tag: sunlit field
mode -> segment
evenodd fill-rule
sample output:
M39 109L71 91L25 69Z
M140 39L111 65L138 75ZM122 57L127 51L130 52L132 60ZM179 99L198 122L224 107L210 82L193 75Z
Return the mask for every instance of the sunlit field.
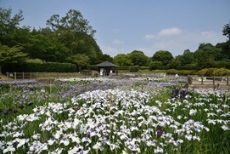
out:
M70 79L39 82L35 80L31 80L4 82L0 82L0 153L15 153L20 154L27 153L32 154L36 153L65 154L85 153L96 154L129 154L133 153L150 154L157 153L180 154L226 154L230 153L230 98L229 91L208 89L187 89L183 88L184 82L173 80L159 80L139 78L133 79L88 79Z

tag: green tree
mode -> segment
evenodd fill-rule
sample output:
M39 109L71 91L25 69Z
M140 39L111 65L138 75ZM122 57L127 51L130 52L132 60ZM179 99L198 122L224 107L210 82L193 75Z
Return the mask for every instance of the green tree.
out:
M228 24L224 25L223 29L222 33L223 31L223 35L225 35L228 39L229 41L230 39L230 21Z
M201 43L198 48L194 53L194 54L196 61L198 67L200 68L204 68L213 67L214 61L219 59L217 59L217 58L221 50L212 45L213 44L207 43Z
M109 55L107 54L102 54L104 55L100 56L100 60L102 61L106 61L113 62L113 58Z
M66 60L67 54L69 50L69 49L64 46L55 36L53 32L52 32L48 29L42 29L38 30L33 30L29 39L27 49L26 47L29 57L32 58L38 58L44 61L49 62L65 62Z
M230 21L228 24L224 25L223 31L223 35L227 36L228 40L224 43L220 43L219 45L217 44L216 46L221 48L222 49L222 53L224 61L229 61L230 59Z
M8 46L14 45L12 46L17 45L21 46L26 50L28 49L26 49L30 44L31 32L30 27L23 26L22 28L20 27L15 30L15 31L8 35L11 39L11 44Z
M135 50L129 54L128 55L130 59L131 60L133 65L144 66L148 66L150 62L149 56L148 58L142 51Z
M84 68L88 68L87 67L89 64L90 60L88 56L84 54L76 54L76 55L69 57L68 58L69 62L70 62L77 65L78 66L78 70L81 71L83 67Z
M97 44L97 43L93 37L92 36L85 33L78 33L78 39L76 40L77 44L75 48L75 53L79 53L88 55L90 59L90 63L92 64L96 64L100 62L101 62L101 58L103 55L102 51L101 50Z
M228 41L226 42L218 43L216 46L217 49L218 47L221 51L221 53L219 53L219 58L220 56L221 61L230 61L230 41Z
M195 53L192 53L188 48L187 51L186 49L182 55L180 55L176 56L172 62L170 66L171 68L178 69L194 69L196 65L194 54Z
M213 62L211 55L207 54L205 51L200 49L201 50L197 50L195 55L196 59L197 67L198 65L199 69L208 68L208 67L212 67L212 60Z
M12 14L12 9L4 9L0 7L0 42L5 45L13 47L16 44L12 44L12 39L11 35L14 31L18 29L19 25L19 24L23 19L22 11L20 10L17 14L13 15Z
M170 64L170 68L176 69L181 66L182 66L181 63L181 61L182 57L181 59L182 55L179 55L175 57Z
M15 46L10 48L10 47L3 45L0 44L0 62L1 64L10 63L17 63L22 62L27 58L27 54L22 52L21 52L23 48L19 46Z
M173 60L174 59L172 55L169 51L164 50L160 50L158 51L153 55L152 59L153 63L155 61L160 61L161 62L163 66L169 66L170 64Z
M186 49L181 57L180 56L181 64L180 62L181 65L185 65L194 63L195 57L194 59L194 55L188 48L187 51Z
M47 20L47 24L52 30L57 31L55 30L66 29L69 31L69 30L73 32L81 32L85 33L89 35L94 35L94 34L96 31L89 25L89 21L83 17L82 13L76 10L70 9L64 17L60 18L61 17L57 14L51 16L50 19Z
M115 56L114 59L114 63L120 66L129 66L133 65L133 64L130 58L127 54L119 54Z
M90 63L98 63L100 60L100 56L102 56L102 52L96 42L93 36L96 31L89 24L88 20L85 19L79 11L70 9L64 17L60 17L60 16L56 14L52 16L51 16L49 20L47 20L47 24L49 29L54 32L55 36L61 44L63 44L66 48L70 49L66 55L68 57L70 57L77 54L84 54L88 55L90 59Z
M163 66L161 61L153 61L155 62L151 62L149 68L151 70L161 69L161 66Z
M25 61L27 57L27 54L22 52L22 50L23 48L19 46L9 47L5 45L0 44L0 73L1 71L1 67L5 65L5 64L12 63L19 63Z

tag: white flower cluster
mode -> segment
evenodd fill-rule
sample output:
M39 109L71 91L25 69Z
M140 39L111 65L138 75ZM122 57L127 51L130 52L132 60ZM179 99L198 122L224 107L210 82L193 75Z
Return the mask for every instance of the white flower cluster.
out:
M151 98L149 94L145 92L141 92L133 90L126 90L114 89L112 90L104 90L89 91L71 99L71 102L61 103L50 102L43 106L39 106L34 108L32 113L17 116L14 121L2 126L3 130L0 134L0 137L5 139L0 141L0 151L7 153L18 151L23 151L29 153L38 153L45 152L54 154L65 152L70 154L79 153L96 153L99 151L109 151L115 153L141 153L145 151L151 151L155 153L165 153L167 148L172 147L176 152L185 140L191 141L200 141L199 134L203 131L209 131L209 128L202 124L202 122L194 119L200 112L199 108L204 106L208 108L206 113L211 118L218 114L218 117L229 117L230 114L223 109L229 110L229 105L207 104L209 100L199 99L198 103L192 104L187 100L180 101L174 99L164 102L156 101L156 107L149 104ZM229 130L228 126L229 120L211 119L207 119L210 124L221 123L224 130ZM183 107L186 114L177 115L177 119L172 118L172 113L175 113L179 107ZM171 107L164 110L161 109L163 105L167 105ZM28 136L29 132L33 132L33 136Z

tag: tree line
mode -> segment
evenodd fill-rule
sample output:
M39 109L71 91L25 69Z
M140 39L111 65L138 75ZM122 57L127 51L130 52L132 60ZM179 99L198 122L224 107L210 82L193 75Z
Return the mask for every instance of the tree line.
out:
M52 63L71 63L76 65L78 71L84 69L89 69L91 66L107 60L119 65L121 69L131 69L135 70L142 69L148 69L152 70L157 69L200 69L210 67L222 67L229 68L230 64L230 43L229 39L230 29L230 23L225 25L223 29L223 35L228 37L228 41L213 45L209 43L202 43L195 52L191 52L189 49L185 50L183 54L173 57L169 51L161 50L154 53L152 57L146 56L143 51L135 50L127 54L119 54L113 57L107 54L103 54L94 37L96 31L89 25L89 21L83 17L83 15L77 10L70 9L62 18L57 14L52 15L46 22L46 27L37 29L26 26L20 26L20 22L24 19L21 9L17 14L12 14L12 9L5 9L0 7L0 67L13 64L37 63L37 64L54 62Z
M136 66L142 66L138 68L141 69L141 67L151 69L149 70L154 70L158 69L163 70L169 69L186 70L200 70L206 68L225 68L230 69L230 21L228 24L224 25L222 32L228 39L224 42L217 43L216 45L212 45L211 43L200 43L200 44L197 49L193 52L188 49L184 50L183 54L182 55L178 55L175 57L173 57L172 53L166 50L160 50L155 52L152 57L149 57L144 54L144 52L136 50L130 53L126 54L119 54L114 57L114 62L118 64L120 66L131 66L129 67Z
M12 9L4 9L0 7L0 65L3 66L6 64L15 63L42 63L51 62L68 63L72 63L77 65L78 69L84 69L89 65L96 64L106 59L106 57L110 57L109 55L103 54L101 50L97 44L94 38L95 30L89 25L89 21L85 19L79 11L70 9L63 18L58 15L54 13L46 22L47 27L38 29L32 28L29 26L20 26L20 22L24 19L23 18L22 10L12 16Z

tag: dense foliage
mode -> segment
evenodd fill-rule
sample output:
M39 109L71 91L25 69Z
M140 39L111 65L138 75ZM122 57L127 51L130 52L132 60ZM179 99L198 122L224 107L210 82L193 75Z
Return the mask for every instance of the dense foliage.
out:
M61 63L66 62L76 64L78 69L84 68L88 65L93 64L97 64L103 60L103 54L93 37L95 30L90 26L88 21L84 19L82 15L79 11L73 10L69 10L67 14L63 17L56 15L51 16L47 21L47 27L38 29L32 29L28 26L19 27L20 23L23 19L22 11L12 16L12 10L0 8L0 51L0 65L3 66L6 64L15 63L24 63L31 59L39 59L44 62L57 62Z
M45 63L24 63L16 64L18 63L4 64L6 65L2 68L2 72L4 73L9 72L76 72L77 70L77 68L75 64L67 63L48 62L47 62Z
M223 34L229 39L225 42L221 42L215 45L208 43L201 43L198 48L198 49L193 52L188 49L185 50L183 54L173 57L170 51L161 50L152 52L155 53L150 57L146 56L143 51L135 50L127 54L118 54L113 58L109 55L103 53L94 38L96 31L83 16L79 11L70 9L65 16L61 17L57 14L52 15L46 22L47 27L36 29L29 26L20 26L20 23L23 19L22 10L12 16L12 9L5 9L0 7L0 68L13 63L25 63L29 61L39 61L39 63L43 62L70 63L75 64L78 71L91 68L90 66L94 65L106 60L113 62L121 67L121 69L128 69L133 70L133 68L148 68L151 70L159 69L198 70L212 67L219 68L230 68L230 50L229 31L230 23L223 26Z

